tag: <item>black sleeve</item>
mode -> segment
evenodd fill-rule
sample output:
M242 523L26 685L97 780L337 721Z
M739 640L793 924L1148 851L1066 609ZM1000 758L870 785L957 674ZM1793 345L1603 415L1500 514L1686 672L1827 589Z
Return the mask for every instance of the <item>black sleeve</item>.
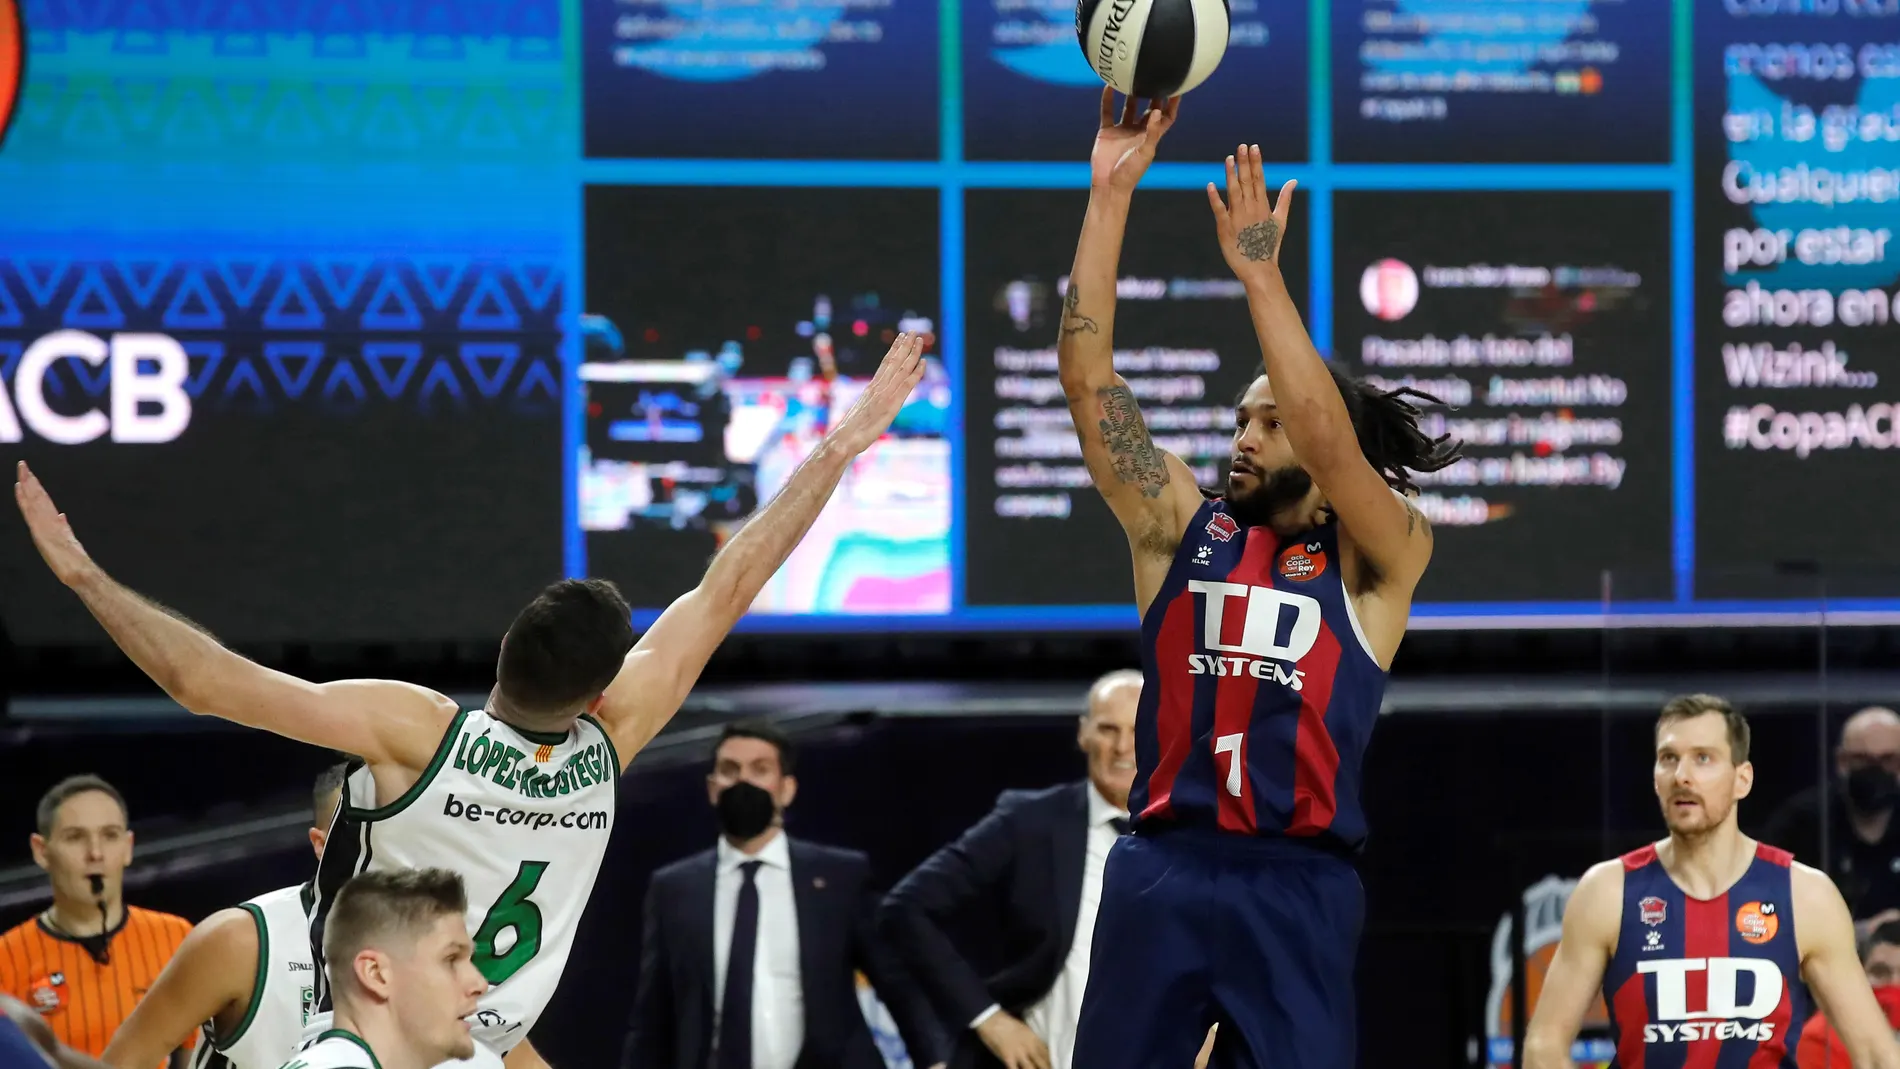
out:
M972 904L996 895L1010 875L1014 860L1013 806L1002 804L953 842L940 849L906 877L888 894L878 916L878 930L911 973L919 978L953 1026L965 1026L994 1002L981 977L959 951L939 924Z
M878 996L895 1020L914 1069L924 1069L948 1061L950 1043L929 999L902 958L895 953L877 930L877 914L883 897L867 881L860 883L860 898L853 920L851 955L855 966L864 972Z
M640 967L632 1021L623 1063L624 1069L668 1069L675 1064L676 1027L660 904L665 889L657 875L649 883L645 901Z

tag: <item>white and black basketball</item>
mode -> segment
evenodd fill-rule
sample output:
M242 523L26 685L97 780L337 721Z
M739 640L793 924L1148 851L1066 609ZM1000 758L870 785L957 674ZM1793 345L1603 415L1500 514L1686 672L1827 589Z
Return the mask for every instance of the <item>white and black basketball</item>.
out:
M1076 0L1076 30L1086 59L1105 82L1120 93L1137 98L1168 98L1198 87L1216 69L1229 43L1230 19L1228 0Z

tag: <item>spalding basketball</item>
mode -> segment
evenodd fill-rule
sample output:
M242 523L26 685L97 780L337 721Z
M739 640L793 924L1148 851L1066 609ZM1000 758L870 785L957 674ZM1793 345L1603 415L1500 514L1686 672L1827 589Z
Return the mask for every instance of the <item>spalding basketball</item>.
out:
M1077 0L1076 31L1085 57L1104 82L1123 94L1138 98L1165 98L1182 94L1201 84L1219 65L1229 42L1230 18L1227 0Z

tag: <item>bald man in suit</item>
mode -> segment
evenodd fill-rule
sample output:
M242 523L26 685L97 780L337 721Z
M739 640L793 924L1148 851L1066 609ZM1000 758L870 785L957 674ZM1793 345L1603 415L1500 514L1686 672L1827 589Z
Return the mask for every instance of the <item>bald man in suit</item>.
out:
M1134 727L1143 678L1137 670L1119 670L1099 678L1089 690L1086 710L1077 723L1077 744L1087 758L1087 778L1038 791L1004 791L990 815L928 859L894 888L879 912L879 928L957 1036L951 1069L1071 1069L1071 1052L1087 977L1097 901L1108 850L1127 827L1127 799L1135 776ZM1007 960L985 976L960 948L948 929L974 916L1001 918L1000 929L991 932ZM1206 1047L1196 1065L1206 1064Z

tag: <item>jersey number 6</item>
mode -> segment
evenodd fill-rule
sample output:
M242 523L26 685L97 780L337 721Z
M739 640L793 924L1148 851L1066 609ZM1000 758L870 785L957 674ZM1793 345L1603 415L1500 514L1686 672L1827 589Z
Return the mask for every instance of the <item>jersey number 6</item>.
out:
M528 898L536 888L549 862L543 861L523 861L513 881L494 902L474 938L473 963L491 985L498 985L509 978L537 954L540 948L543 920L540 908ZM496 944L502 932L511 928L515 930L512 944L505 953L496 953Z
M1226 754L1230 755L1225 782L1226 791L1233 797L1240 797L1242 793L1243 771L1241 756L1244 733L1233 733L1220 736L1216 739L1215 755Z

